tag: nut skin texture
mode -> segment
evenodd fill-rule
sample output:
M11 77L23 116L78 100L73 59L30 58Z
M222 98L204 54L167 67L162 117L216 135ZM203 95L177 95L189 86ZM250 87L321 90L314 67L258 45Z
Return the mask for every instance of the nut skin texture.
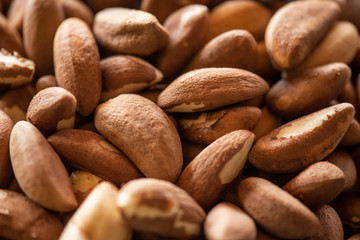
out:
M30 123L23 121L16 123L11 133L10 140L10 157L15 176L21 188L27 196L35 202L44 207L56 211L69 211L73 210L77 207L77 203L71 187L69 176L60 158L51 147L39 130Z
M9 239L15 239L30 240L34 239L45 240L57 240L63 228L63 226L56 216L34 203L24 195L8 190L0 189L0 194L1 198L0 205L1 212L0 217L0 236Z
M297 1L285 5L274 14L266 28L265 39L266 48L273 64L277 69L282 70L294 68L302 62L306 58L316 45L325 35L339 16L341 11L339 6L337 3L329 1L325 3L321 1Z
M205 213L201 207L184 191L173 184L166 181L149 178L145 178L130 181L121 188L118 194L117 203L119 209L125 219L134 230L147 231L167 237L184 238L194 237L200 234L201 225L205 219Z
M147 56L163 48L167 45L169 36L166 30L152 14L138 10L122 8L107 8L97 13L94 20L93 31L98 42L107 49L119 53L132 54L144 56Z
M313 163L320 161L332 152L341 140L354 116L354 107L348 103L343 103L320 110L316 112L294 120L272 131L257 141L249 155L249 160L255 167L267 172L280 173L289 173L298 171ZM316 121L317 125L313 125Z
M296 239L309 237L317 233L321 227L320 223L316 216L306 206L286 192L267 180L254 177L250 177L240 182L238 189L238 194L240 205L255 221L258 224L268 232L277 237L288 239Z
M211 240L231 239L235 240L255 240L257 233L256 226L254 220L251 218L239 208L235 205L228 203L219 203L213 208L211 210L208 214L205 221L204 228L206 239Z
M143 176L128 158L121 152L112 145L106 141L104 137L94 132L83 130L69 129L67 130L60 131L48 137L48 141L61 158L66 160L74 167L85 170L112 182L119 186L124 183L133 179L142 177Z
M146 98L133 94L122 94L117 97L99 105L95 113L95 124L96 128L100 133L129 157L129 158L146 177L150 177L157 178L173 182L179 177L183 162L180 138L172 122L162 110L155 104Z
M265 94L269 90L269 85L260 77L248 71L234 68L204 68L197 70L191 71L180 76L176 79L159 95L157 104L167 112L193 112L210 110L227 105L233 104Z
M1 151L0 158L0 188L7 188L11 181L13 176L13 171L11 165L9 151L9 143L11 131L14 125L13 121L11 119L6 113L1 110L0 111L0 153Z
M82 116L88 116L94 111L100 99L102 84L101 80L100 59L96 42L88 26L82 20L75 18L69 18L62 22L56 33L54 41L54 60L56 79L59 87L63 87L73 94L76 98L78 103L77 110Z
M10 23L1 13L0 16L0 36L1 34L0 43L0 48L3 48L11 52L15 51L21 54L22 55L24 55L24 52L21 39L19 34L17 31Z

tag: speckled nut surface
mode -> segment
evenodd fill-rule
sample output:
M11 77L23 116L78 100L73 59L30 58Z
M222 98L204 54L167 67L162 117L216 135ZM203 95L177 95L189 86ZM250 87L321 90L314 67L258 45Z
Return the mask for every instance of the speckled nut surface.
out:
M231 183L241 172L247 160L248 154L253 144L254 136L250 131L244 130L238 130L225 135L214 142L197 155L183 171L178 180L177 185L191 195L204 209L208 209L217 201L227 184Z
M39 130L30 123L23 121L19 121L14 127L11 133L10 140L10 153L11 161L15 176L21 188L30 199L42 206L49 209L57 211L69 211L73 210L77 207L77 203L71 187L69 176L60 158L51 147Z
M220 203L213 207L209 212L206 218L204 226L204 230L206 239L211 240L221 240L225 239L244 240L255 240L257 235L256 225L253 219L245 213L237 206L229 203Z
M94 111L100 99L102 84L101 80L100 59L96 42L89 27L82 20L75 18L69 18L61 23L56 33L54 41L54 58L55 72L58 86L66 89L74 95L78 102L77 111L83 116L88 116Z
M14 125L13 121L11 119L6 113L1 110L0 111L0 153L1 151L0 158L0 188L7 188L11 181L13 176L13 173L10 161L9 148L10 133Z
M313 163L320 161L332 152L341 140L354 116L354 107L348 103L342 103L318 111L289 122L274 130L257 141L249 155L249 160L255 167L267 172L280 173L288 173L298 171Z
M163 48L167 45L169 36L166 30L152 14L140 10L121 8L107 8L97 13L94 20L93 31L99 43L109 50L119 53L132 54L146 56L151 54Z
M57 240L63 229L63 225L54 214L35 204L24 195L8 190L0 189L0 237L3 237L7 239L14 239L31 240L35 239L42 240Z
M266 48L273 64L277 69L281 70L294 68L302 62L306 58L316 45L325 35L339 16L341 11L339 6L336 2L328 1L325 3L321 1L297 1L285 5L273 15L266 29L265 40Z
M70 92L63 88L57 87L51 87L43 90L36 94L31 101L28 108L26 116L26 120L34 125L46 136L58 131L65 129L74 128L75 118L75 114L77 103L76 99Z
M95 114L95 124L96 128L100 133L129 157L129 158L146 177L158 178L174 182L179 175L183 164L180 138L173 124L164 112L155 104L146 98L133 94L122 94L117 97L99 105Z
M269 90L269 85L260 77L248 71L234 68L206 68L188 72L180 76L176 79L159 95L157 104L167 112L193 112L209 110L243 101L265 94Z
M19 34L16 29L12 26L11 25L7 18L5 18L1 13L0 15L0 33L1 37L0 42L0 48L4 48L8 51L15 51L21 54L23 56L24 52L22 45L22 39L21 39Z
M315 214L299 201L288 193L267 180L254 177L250 177L240 182L238 189L238 194L240 205L255 221L258 224L267 231L277 237L281 238L294 239L310 237L320 231L321 226L319 221Z
M124 183L133 179L138 178L143 176L140 172L128 158L124 154L111 144L102 136L94 132L84 130L72 129L60 131L47 138L50 144L59 155L73 166L90 172L109 181L110 181L119 186Z
M128 55L116 55L101 60L100 65L102 76L103 88L102 86L101 101L103 102L115 97L123 93L135 93L140 91L147 87L162 81L163 75L159 70L149 63L144 60L140 58Z
M132 180L121 188L118 194L117 201L118 207L125 219L133 229L143 231L149 231L167 237L184 238L195 237L200 234L201 226L205 218L205 214L201 207L186 192L175 185L166 181L148 178L144 179Z

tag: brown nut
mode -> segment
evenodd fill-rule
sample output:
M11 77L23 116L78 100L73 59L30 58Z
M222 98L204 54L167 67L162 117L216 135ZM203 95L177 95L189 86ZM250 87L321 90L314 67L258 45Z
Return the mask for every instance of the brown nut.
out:
M295 198L285 191L265 179L250 177L240 182L238 189L238 195L241 207L264 229L275 236L281 238L295 239L309 237L317 233L321 227L319 220L308 208Z
M183 161L183 168L185 168L199 153L205 149L207 145L198 144L182 139L182 143Z
M48 137L48 141L53 148L59 155L63 159L70 163L74 167L87 171L112 182L119 186L124 183L133 179L142 177L143 176L140 172L126 156L110 143L106 141L106 139L100 135L94 132L84 130L72 129L60 131Z
M17 31L5 17L0 13L0 36L1 34L0 43L0 48L3 48L10 52L16 51L22 55L24 55L24 49L23 51L22 41L18 32Z
M349 238L346 240L360 240L360 234L357 234L353 235Z
M56 79L59 87L62 87L66 89L74 95L78 102L77 111L83 116L88 116L94 111L100 99L102 83L101 81L100 58L96 42L89 27L82 20L75 18L69 18L62 22L56 33L54 41L54 60Z
M258 76L248 71L234 68L205 68L197 70L191 71L180 76L176 79L159 95L157 104L167 112L194 112L210 110L220 107L236 103L262 95L268 91L269 87L266 81Z
M148 178L133 180L126 184L120 189L117 200L117 204L123 216L132 228L136 230L153 232L163 236L170 237L183 238L194 237L200 234L201 226L205 218L205 214L201 207L186 192L175 185L166 181Z
M70 178L73 190L77 201L80 206L82 202L83 202L93 189L99 184L105 180L95 175L85 171L78 170L71 173Z
M89 7L84 3L82 1L70 0L62 0L62 6L64 11L65 17L66 18L68 18L75 17L80 19L87 23L88 26L91 27L93 22L93 14Z
M163 48L167 45L169 36L167 31L152 14L140 10L121 8L107 8L97 13L94 20L93 31L98 42L107 49L118 53L133 54L145 56L149 55Z
M183 162L182 157L180 138L173 124L167 116L157 105L143 97L133 94L122 94L117 97L99 105L95 113L95 126L100 133L129 157L129 158L146 177L153 177L174 182L180 174Z
M357 10L358 10L360 6L359 1L355 0L347 0L343 11L342 18L353 23L358 29L359 31L360 29L360 17Z
M351 122L347 131L341 141L339 145L342 146L350 146L355 145L360 143L360 123L354 118Z
M29 198L40 205L49 209L57 211L69 211L73 210L77 207L77 203L71 187L69 176L60 158L51 147L39 130L30 123L23 121L19 121L14 127L11 133L10 140L10 153L11 161L15 176L21 188Z
M235 239L240 240L255 240L257 233L256 226L254 220L241 210L241 209L234 205L229 203L219 203L213 208L211 210L208 214L205 221L204 228L206 239L211 240Z
M259 139L267 134L273 130L281 126L281 122L280 118L268 110L268 108L266 106L261 109L261 116L257 125L252 130L252 131L255 135L255 142Z
M53 87L57 87L57 83L56 79L54 75L45 75L41 77L37 80L35 87L36 93L40 92L40 91L45 89L46 88Z
M333 151L341 140L354 116L354 107L348 103L342 103L318 111L287 123L269 133L257 141L249 155L249 161L256 167L264 171L279 173L289 173L298 171L313 163L320 161Z
M140 0L105 0L107 1L99 0L83 0L92 10L95 13L100 11L106 8L117 7L136 8L138 8Z
M335 202L335 209L339 215L341 219L344 226L349 226L353 229L358 230L360 226L360 198L355 196L347 195L349 196L343 195Z
M13 0L10 5L8 10L7 14L9 25L10 25L14 28L20 33L22 33L23 21L24 11L26 6L26 2L29 0Z
M255 73L262 77L266 79L277 79L279 74L279 73L274 67L271 62L269 55L266 49L265 43L266 42L262 41L257 43L257 63Z
M0 154L0 188L7 188L11 181L13 176L13 171L11 165L9 151L9 146L10 134L14 124L10 117L4 112L0 110Z

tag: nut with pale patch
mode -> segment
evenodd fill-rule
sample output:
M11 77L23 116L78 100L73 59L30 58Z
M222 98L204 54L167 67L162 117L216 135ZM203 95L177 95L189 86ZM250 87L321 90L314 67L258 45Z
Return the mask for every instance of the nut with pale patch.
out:
M13 171L11 165L9 151L9 143L11 131L14 125L13 121L11 119L6 113L1 110L0 111L0 153L1 151L0 158L0 188L7 188L11 181L13 176Z
M126 221L132 228L136 230L153 232L166 237L184 238L195 237L200 234L202 224L205 219L205 213L192 197L189 196L186 192L175 185L166 181L149 178L131 180L120 189L117 199L117 204L122 214Z
M77 170L73 172L72 172L70 176L70 178L73 190L76 198L79 204L80 205L97 185L104 181L105 180L95 175L85 171Z

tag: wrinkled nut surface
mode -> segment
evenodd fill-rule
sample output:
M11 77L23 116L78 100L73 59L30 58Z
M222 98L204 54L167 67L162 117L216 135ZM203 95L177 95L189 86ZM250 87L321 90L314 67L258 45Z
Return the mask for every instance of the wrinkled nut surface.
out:
M117 204L123 216L132 228L136 230L153 232L166 237L185 238L194 237L200 234L201 226L205 218L205 213L195 200L189 196L186 192L175 185L166 181L148 178L144 179L132 180L121 188L118 194L117 200Z
M95 175L85 171L77 170L73 172L72 172L70 176L70 179L72 186L77 202L78 202L80 206L81 204L95 187L99 184L105 180Z
M0 188L7 188L11 181L13 176L9 152L9 144L11 131L14 125L13 121L11 119L6 113L1 110L0 111L0 154Z

